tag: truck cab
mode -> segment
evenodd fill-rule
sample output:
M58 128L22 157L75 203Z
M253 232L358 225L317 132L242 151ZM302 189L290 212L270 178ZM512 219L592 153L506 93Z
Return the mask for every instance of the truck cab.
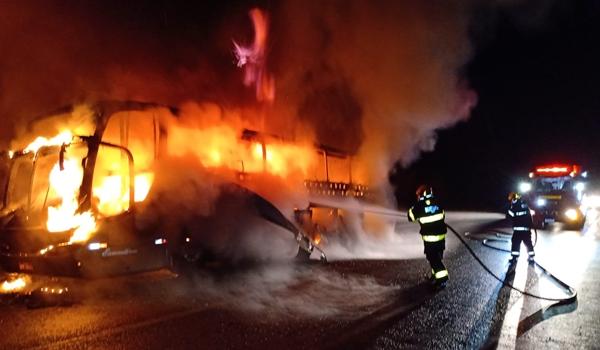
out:
M582 169L580 165L574 164L550 164L538 166L531 170L528 181L521 182L519 190L527 201L533 211L533 220L535 227L544 228L548 225L557 222L561 222L568 228L578 230L582 229L585 223L586 213L581 207L581 202L585 194L588 173Z

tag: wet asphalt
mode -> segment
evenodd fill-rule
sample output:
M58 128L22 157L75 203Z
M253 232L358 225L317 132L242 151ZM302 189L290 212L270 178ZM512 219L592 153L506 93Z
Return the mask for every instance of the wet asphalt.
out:
M592 226L585 232L553 230L540 232L537 248L537 261L563 281L576 288L579 294L577 304L556 307L550 302L520 295L489 276L474 260L456 238L449 232L445 260L450 273L450 282L445 289L436 292L428 283L429 266L419 252L409 257L359 258L301 265L286 261L235 268L207 267L190 276L178 276L166 271L92 281L60 280L71 288L74 302L71 306L55 306L27 309L22 297L2 296L0 307L0 349L38 348L43 349L390 349L406 348L451 349L507 348L530 349L598 348L600 319L600 297L598 240L600 236ZM538 269L521 259L513 273L506 278L508 254L487 248L471 239L469 245L498 276L532 293L559 298L566 294ZM469 232L472 238L481 238L493 231L507 231L494 215L450 215L447 221L460 233ZM396 229L398 235L416 235L414 226L399 224ZM495 242L500 247L508 247L506 242Z

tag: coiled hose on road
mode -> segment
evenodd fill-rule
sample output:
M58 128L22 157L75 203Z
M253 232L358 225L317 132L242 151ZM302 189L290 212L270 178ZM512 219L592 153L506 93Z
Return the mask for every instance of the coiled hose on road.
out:
M477 255L457 231L451 225L445 224L448 228L463 244L476 261L481 265L484 270L504 285L524 295L537 299L557 302L551 306L566 305L576 302L577 298L577 291L572 287L560 280L537 262L535 264L540 270L552 280L566 290L568 296L564 298L550 298L533 294L518 288L507 282L499 277L486 266L485 264ZM494 239L486 239L481 242L486 247L497 250L507 252L511 251L501 248L493 246L487 243L490 241L494 241ZM535 231L536 239L537 244L537 231ZM499 242L504 240L495 240Z

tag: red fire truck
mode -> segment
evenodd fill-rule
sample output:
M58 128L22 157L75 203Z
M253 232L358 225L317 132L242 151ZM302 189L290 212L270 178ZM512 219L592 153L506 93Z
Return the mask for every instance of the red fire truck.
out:
M528 202L533 212L534 225L539 228L544 228L548 225L557 222L561 222L568 228L578 230L584 227L586 216L585 211L581 209L581 202L585 194L588 174L580 165L572 164L557 163L537 166L529 172L529 179L520 183L519 191Z

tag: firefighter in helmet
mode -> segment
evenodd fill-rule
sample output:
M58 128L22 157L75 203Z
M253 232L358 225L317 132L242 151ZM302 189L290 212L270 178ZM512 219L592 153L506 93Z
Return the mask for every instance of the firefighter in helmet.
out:
M417 221L420 225L420 231L424 244L424 252L429 263L432 269L432 282L439 287L444 287L448 279L448 272L442 261L447 229L445 222L445 214L442 208L437 204L431 187L427 185L420 185L416 191L417 203L408 210L408 217L411 222Z
M532 217L528 206L518 193L512 192L508 194L509 208L506 216L512 219L513 231L510 262L516 262L520 254L520 247L522 241L528 249L528 260L533 263L535 254L531 238Z

